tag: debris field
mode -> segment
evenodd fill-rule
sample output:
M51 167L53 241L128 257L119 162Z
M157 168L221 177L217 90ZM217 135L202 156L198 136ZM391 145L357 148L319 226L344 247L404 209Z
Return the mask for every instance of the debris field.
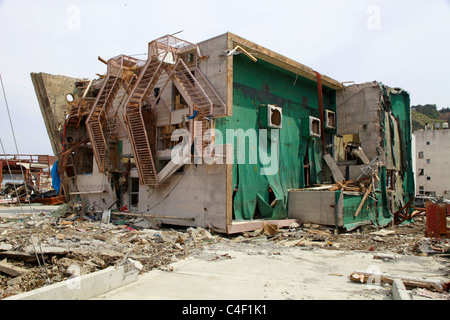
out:
M282 246L318 247L333 250L346 250L371 251L379 254L379 259L391 259L391 254L410 255L431 255L446 258L450 257L450 246L447 238L438 239L425 237L425 216L417 216L413 222L393 227L379 228L369 225L360 227L350 232L335 232L334 228L318 225L293 223L287 228L281 228L269 222L264 223L262 229L231 235L215 234L203 228L159 226L142 217L128 216L119 212L112 216L110 223L104 223L94 215L90 216L85 210L81 212L77 204L63 204L56 210L50 213L24 214L8 218L0 218L0 299L74 277L104 269L110 266L118 265L131 260L142 273L158 268L170 272L170 264L196 252L213 243L228 242L259 245L269 242ZM228 258L217 256L217 259Z

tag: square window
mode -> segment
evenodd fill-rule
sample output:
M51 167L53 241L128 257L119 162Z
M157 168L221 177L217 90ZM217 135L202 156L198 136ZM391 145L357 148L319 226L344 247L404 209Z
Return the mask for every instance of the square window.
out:
M427 140L426 145L430 145L430 141L428 141Z
M431 159L427 159L426 161L429 165L431 163Z
M427 180L431 180L431 177L427 177Z

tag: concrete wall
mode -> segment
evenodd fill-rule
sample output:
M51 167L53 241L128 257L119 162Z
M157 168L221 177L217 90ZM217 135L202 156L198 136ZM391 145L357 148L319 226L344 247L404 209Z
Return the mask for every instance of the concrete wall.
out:
M67 93L73 94L75 98L83 93L77 92L75 84L80 80L75 78L58 75L53 75L45 73L31 73L31 77L46 127L54 154L57 155L62 152L62 144L61 140L62 128L57 127L64 121L66 114L70 112L70 107L66 98Z
M301 223L311 223L343 227L343 201L336 201L336 193L333 191L302 191L290 190L288 200L289 211L288 218L292 219L296 219Z
M228 66L229 60L225 52L228 48L228 34L223 34L199 43L201 54L208 57L208 58L200 60L199 65L199 69L206 77L222 100L227 104L228 86ZM226 110L223 108L215 108L214 112L214 116L221 116L226 115Z
M424 192L436 192L436 195L441 196L446 192L450 192L450 170L448 170L450 163L450 129L444 129L442 130L427 130L414 132L416 145L414 154L416 165L416 194L420 194L420 186L424 186ZM423 159L419 158L419 153L423 151ZM423 169L423 175L419 175L420 169Z
M192 226L211 227L217 231L226 232L227 227L226 216L226 209L227 193L226 184L227 164L221 164L207 165L205 164L199 165L192 164L183 166L184 172L174 174L166 181L164 185L156 188L141 186L139 194L139 212L164 216L174 216L180 219L168 219L160 218L162 222L170 224Z
M337 135L352 134L359 134L362 148L367 157L371 159L377 154L376 147L381 146L380 127L379 129L380 92L378 84L371 82L349 86L342 90L338 90L336 94L337 98L336 118L337 118Z

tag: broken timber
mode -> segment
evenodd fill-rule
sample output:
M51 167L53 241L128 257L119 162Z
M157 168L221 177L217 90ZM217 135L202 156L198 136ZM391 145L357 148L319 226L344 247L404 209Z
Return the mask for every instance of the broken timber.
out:
M436 281L396 275L384 273L374 273L363 271L354 271L349 277L351 281L356 282L366 283L373 284L378 284L385 283L392 284L395 279L400 279L407 288L424 288L435 291L439 292L443 292L444 290L442 283L440 281Z
M133 213L115 212L110 213L113 215L125 216L132 217L140 217L158 219L174 219L183 220L194 221L195 219L196 218L190 217L180 217L163 215L149 214L142 214L138 213L134 214Z
M20 267L15 266L11 264L6 261L8 259L4 259L4 260L0 262L0 272L2 272L10 275L16 277L14 276L19 276L24 274L28 272L29 271L25 269Z
M358 207L357 211L356 211L354 216L357 217L359 214L368 196L371 191L373 186L373 182L372 181L369 187L366 191L361 202Z

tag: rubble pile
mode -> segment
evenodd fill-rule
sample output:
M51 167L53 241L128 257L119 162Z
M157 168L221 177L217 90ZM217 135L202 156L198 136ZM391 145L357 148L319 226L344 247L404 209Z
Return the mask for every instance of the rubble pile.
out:
M65 196L59 195L57 191L53 189L43 189L39 190L31 185L27 183L6 183L4 188L0 192L0 205L11 205L18 204L31 203L56 204L60 204L65 202Z
M20 183L6 183L4 188L0 192L0 203L5 203L5 204L9 203L24 202L28 201L31 197L38 193L36 189L32 186L28 184Z
M430 238L425 236L425 216L418 216L413 222L393 227L378 228L372 225L362 226L350 232L345 232L337 234L333 228L314 224L302 224L294 223L288 228L280 229L268 222L264 224L263 228L250 232L246 232L233 241L258 242L270 241L281 245L291 247L297 246L306 247L319 247L334 250L355 250L379 252L389 252L394 254L409 255L431 255L450 256L450 244L448 238Z
M202 248L203 245L219 241L219 237L202 228L189 228L181 230L168 229L160 230L148 228L148 224L143 218L131 218L118 216L112 219L110 223L104 223L80 216L77 212L73 212L66 204L51 214L39 214L34 217L30 215L11 218L0 218L0 299L74 277L104 269L110 266L119 265L126 260L133 259L141 272L146 272L154 268L161 268L190 254L193 250Z
M47 285L121 264L132 260L141 273L157 268L170 272L169 264L184 258L194 253L199 254L203 248L213 243L226 242L261 245L274 245L282 247L304 247L312 249L318 247L331 250L350 250L373 251L379 259L392 259L396 254L407 255L435 255L448 258L450 254L450 246L447 238L438 239L425 237L425 216L417 216L413 222L394 227L378 228L370 225L362 226L350 232L335 232L334 228L318 225L293 223L287 228L280 228L269 221L263 223L262 229L233 235L216 235L203 228L184 227L180 229L155 226L154 221L117 212L111 216L108 223L102 222L102 213L95 209L95 204L84 206L77 203L70 203L59 206L57 210L49 213L23 214L9 218L0 218L0 299ZM211 259L227 259L227 256L216 256Z

